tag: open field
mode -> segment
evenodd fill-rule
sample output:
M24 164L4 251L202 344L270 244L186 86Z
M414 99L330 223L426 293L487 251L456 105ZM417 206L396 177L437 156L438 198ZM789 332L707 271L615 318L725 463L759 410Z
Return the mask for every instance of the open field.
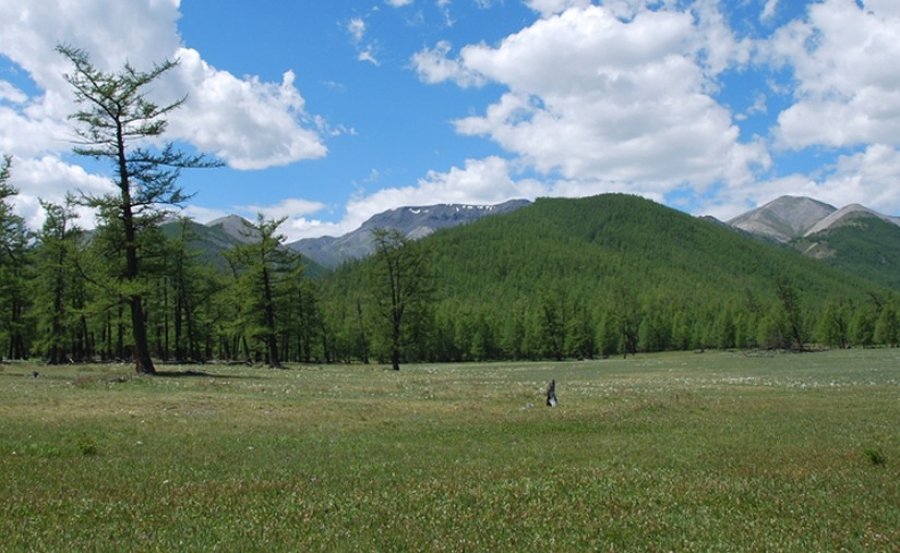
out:
M900 349L753 356L735 353L643 355L633 359L562 363L407 366L397 373L372 367L294 367L284 371L242 367L204 366L201 374L136 378L127 366L48 367L23 364L0 365L0 550L69 551L225 550L230 551L839 551L897 551L900 543ZM555 377L560 407L543 407L543 389ZM186 368L161 367L176 374Z

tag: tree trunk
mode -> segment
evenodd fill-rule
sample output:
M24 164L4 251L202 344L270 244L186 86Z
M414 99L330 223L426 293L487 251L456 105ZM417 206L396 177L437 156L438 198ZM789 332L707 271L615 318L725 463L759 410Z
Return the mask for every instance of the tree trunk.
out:
M264 313L266 329L266 339L268 354L268 363L271 368L281 368L277 342L277 337L275 331L275 320L271 286L269 274L268 270L263 266L262 277L263 275L264 296L265 304Z

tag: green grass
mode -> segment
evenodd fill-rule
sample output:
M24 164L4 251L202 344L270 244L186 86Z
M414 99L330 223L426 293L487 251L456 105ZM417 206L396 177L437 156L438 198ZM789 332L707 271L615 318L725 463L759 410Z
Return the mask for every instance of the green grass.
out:
M370 367L296 367L286 370L203 366L204 375L136 378L126 366L51 367L0 364L0 550L57 551L576 551L892 551L900 541L900 350L881 349L794 355L749 356L739 353L674 354L580 363L405 366L399 373ZM555 377L560 407L543 407L543 389Z

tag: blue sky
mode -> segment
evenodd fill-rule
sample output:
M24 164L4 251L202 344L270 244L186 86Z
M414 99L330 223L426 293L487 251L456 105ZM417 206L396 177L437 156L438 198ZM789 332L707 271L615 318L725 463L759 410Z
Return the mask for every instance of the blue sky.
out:
M617 190L639 194L695 214L711 214L726 219L785 194L808 195L839 206L857 202L894 216L900 211L900 4L894 0L826 0L810 2L779 0L388 0L315 2L131 0L0 0L0 153L14 155L13 183L20 189L16 208L35 226L42 218L37 198L59 201L67 190L107 191L109 168L71 156L71 94L61 75L68 69L53 47L62 41L85 49L98 66L114 71L127 61L142 68L162 59L178 58L182 64L153 90L162 101L188 94L188 103L170 120L169 139L218 156L226 168L183 173L182 186L195 195L184 211L202 222L229 213L289 217L282 229L290 239L347 232L377 212L400 206L450 202L495 203L518 197L581 196Z

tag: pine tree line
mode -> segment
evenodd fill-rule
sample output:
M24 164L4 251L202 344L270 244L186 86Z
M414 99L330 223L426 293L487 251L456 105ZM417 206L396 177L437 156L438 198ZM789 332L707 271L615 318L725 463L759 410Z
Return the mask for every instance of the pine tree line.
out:
M833 347L896 345L900 342L900 304L888 294L849 299L837 296L802 307L790 282L773 283L774 297L762 299L748 289L727 299L713 295L706 302L687 295L678 297L665 290L605 283L594 290L569 284L536 283L533 293L490 290L477 300L446 289L451 277L437 270L431 242L410 242L394 235L394 251L410 256L425 273L400 326L390 325L390 293L384 288L386 266L379 255L347 265L317 280L304 276L299 255L286 248L277 230L280 222L261 218L247 229L247 240L226 252L227 270L202 259L189 220L169 224L169 233L156 224L146 228L139 245L142 277L125 285L117 279L122 264L120 221L113 215L101 218L99 227L88 234L79 227L71 204L43 204L47 216L41 231L31 232L11 208L15 191L7 183L9 160L5 161L0 208L0 350L7 359L39 358L49 363L133 361L134 338L129 321L127 296L138 291L144 300L148 344L153 357L161 362L186 363L215 361L265 363L356 362L575 359L671 350Z

